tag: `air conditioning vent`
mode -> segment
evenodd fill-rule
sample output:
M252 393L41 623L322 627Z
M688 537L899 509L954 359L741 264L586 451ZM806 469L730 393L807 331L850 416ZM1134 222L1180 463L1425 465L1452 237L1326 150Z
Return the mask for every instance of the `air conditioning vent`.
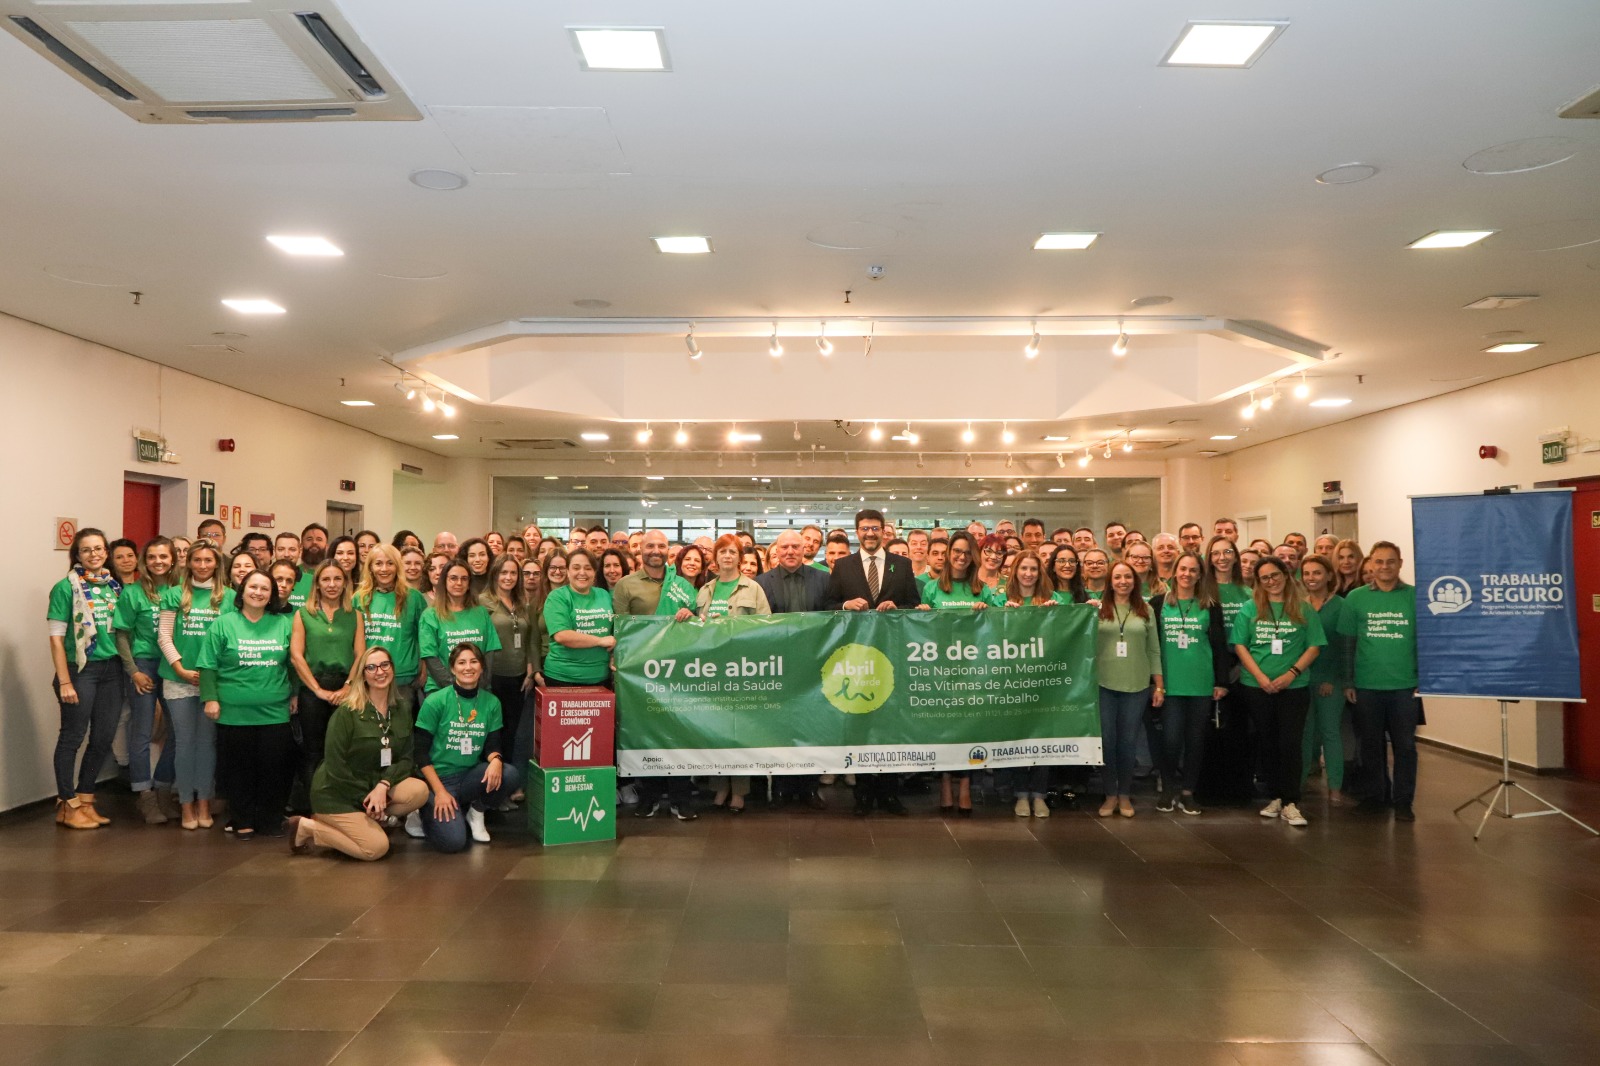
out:
M280 10L279 0L193 0L180 4L131 0L0 0L1 25L137 121L152 123L185 122L419 120L421 115L330 1L305 11Z
M577 443L569 439L551 438L507 438L491 440L493 444L503 449L510 450L558 450L566 448L578 448Z

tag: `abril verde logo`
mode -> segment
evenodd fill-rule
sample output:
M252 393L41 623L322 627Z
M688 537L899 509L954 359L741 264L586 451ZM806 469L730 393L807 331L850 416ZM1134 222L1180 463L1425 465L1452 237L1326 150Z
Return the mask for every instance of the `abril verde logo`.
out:
M894 686L894 667L883 653L872 647L852 643L840 647L825 662L822 669L822 689L825 696L834 707L846 713L859 714L870 713L883 705L892 693Z

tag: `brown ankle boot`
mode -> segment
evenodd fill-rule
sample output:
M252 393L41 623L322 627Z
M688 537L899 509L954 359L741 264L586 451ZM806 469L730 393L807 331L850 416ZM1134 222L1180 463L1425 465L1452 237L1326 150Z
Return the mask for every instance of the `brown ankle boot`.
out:
M93 820L95 824L101 826L110 824L110 819L100 814L95 807L95 795L91 793L78 793L75 797L80 808L87 812L87 816Z
M92 809L81 804L78 798L68 801L61 801L61 811L57 823L69 829L82 830L91 830L100 828L100 823L95 820L90 813Z

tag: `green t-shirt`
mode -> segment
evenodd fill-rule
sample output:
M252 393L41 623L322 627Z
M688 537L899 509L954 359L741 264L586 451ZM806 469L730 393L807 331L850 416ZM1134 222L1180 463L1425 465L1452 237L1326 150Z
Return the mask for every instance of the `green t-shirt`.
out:
M1283 614L1284 604L1269 604L1270 616L1258 619L1255 600L1252 598L1241 605L1240 611L1230 633L1230 643L1246 647L1262 673L1273 679L1287 672L1309 647L1325 648L1327 641L1318 614L1302 603L1305 622L1297 624ZM1289 688L1304 688L1311 682L1309 669L1296 676ZM1245 667L1241 674L1241 682L1248 687L1259 688L1255 675ZM1273 652L1273 641L1281 641L1279 652Z
M975 594L970 591L970 585L965 582L952 582L951 591L945 592L941 589L937 581L931 581L922 590L922 603L935 610L946 609L974 609L977 604L991 604L990 589L984 588Z
M216 697L221 709L219 724L231 726L256 726L288 723L291 691L289 656L292 627L291 614L267 614L254 624L241 611L221 616L211 627L201 646L198 659L190 668L216 672Z
M130 633L131 654L135 660L160 659L160 653L157 641L158 603L161 597L161 589L157 589L156 600L152 600L138 582L125 586L118 600L113 617L113 628Z
M202 646L209 631L222 613L221 605L212 606L213 589L194 588L191 593L191 607L187 612L181 608L182 586L171 586L161 591L157 610L162 613L169 611L175 612L172 640L185 669L195 670ZM163 656L158 671L162 678L173 681L181 681L171 664ZM225 589L222 597L231 602L233 594Z
M1167 694L1183 697L1211 697L1216 676L1208 631L1211 614L1207 608L1200 607L1195 600L1178 600L1169 596L1163 603L1161 618L1161 648L1164 684Z
M1401 583L1386 593L1370 584L1353 590L1346 597L1340 620L1341 632L1354 639L1354 687L1378 690L1415 689L1418 684L1418 672L1415 615L1417 594L1412 586Z
M368 609L359 612L363 622L367 648L382 647L389 651L394 663L394 678L397 685L408 684L416 678L420 666L419 637L420 619L427 605L423 593L410 589L403 609L397 618L394 592L373 591Z
M725 616L730 613L729 600L739 584L738 580L727 582L718 580L713 582L712 594L705 613L705 617Z
M825 562L813 561L806 564L811 567L826 573L830 572L829 568Z
M97 629L93 643L86 655L88 662L113 658L118 655L113 633L115 614L119 593L111 583L93 584L85 582L84 588ZM67 629L64 638L67 663L71 666L75 664L77 635L73 623L72 587L69 579L63 578L52 587L47 608L47 620L66 623Z
M293 588L288 598L289 604L297 610L305 606L309 599L313 585L313 576L311 572L302 571Z
M1223 610L1224 631L1230 633L1244 602L1252 599L1253 593L1249 587L1241 584L1223 584L1218 586L1218 598Z
M416 728L430 733L433 738L430 759L438 774L446 776L470 769L480 761L488 734L502 728L502 708L499 700L485 689L479 687L473 699L462 698L454 685L434 691L424 698L416 718Z
M547 596L542 615L551 639L543 670L545 676L558 681L588 684L602 682L608 674L611 651L605 647L567 648L554 639L554 635L564 631L573 631L598 637L608 636L613 634L613 617L609 592L593 587L588 594L580 596L568 586L562 586Z
M496 628L487 608L475 604L453 614L449 620L442 619L432 605L422 612L418 641L420 653L423 658L435 658L447 663L454 648L463 643L475 644L486 653L500 650L501 646ZM424 690L430 692L440 687L429 675Z
M1098 590L1090 589L1086 587L1085 592L1086 602L1099 604L1103 599L1106 590Z

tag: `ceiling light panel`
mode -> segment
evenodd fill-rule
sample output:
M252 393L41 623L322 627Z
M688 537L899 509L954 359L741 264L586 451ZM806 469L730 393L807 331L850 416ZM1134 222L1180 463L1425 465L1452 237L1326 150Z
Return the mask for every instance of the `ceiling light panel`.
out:
M1100 232L1049 232L1039 235L1033 246L1035 250L1083 250L1089 248L1100 237Z
M1239 68L1249 68L1289 24L1285 21L1190 21L1159 65L1179 66Z
M1484 297L1463 306L1466 309L1490 310L1505 309L1527 303L1539 299L1538 295L1493 295Z
M237 312L245 314L284 314L286 309L270 300L255 298L232 298L222 300L223 305Z
M1495 354L1514 354L1528 351L1540 346L1541 342L1503 342L1484 349L1485 352Z
M353 407L370 407L375 406L375 402L368 400L346 400L340 401L342 405Z
M1495 230L1436 230L1410 243L1407 247L1414 249L1453 249L1466 247L1476 243L1494 234Z
M341 249L323 237L309 236L268 235L266 241L288 254L298 256L327 257L337 257L345 255Z
M1350 398L1342 397L1326 397L1311 401L1309 406L1323 408L1336 408L1348 405L1352 402Z
M653 237L659 252L667 254L709 254L713 250L709 238L702 236L679 236L675 237Z
M663 28L585 27L568 27L582 69L589 71L662 72L671 70Z

